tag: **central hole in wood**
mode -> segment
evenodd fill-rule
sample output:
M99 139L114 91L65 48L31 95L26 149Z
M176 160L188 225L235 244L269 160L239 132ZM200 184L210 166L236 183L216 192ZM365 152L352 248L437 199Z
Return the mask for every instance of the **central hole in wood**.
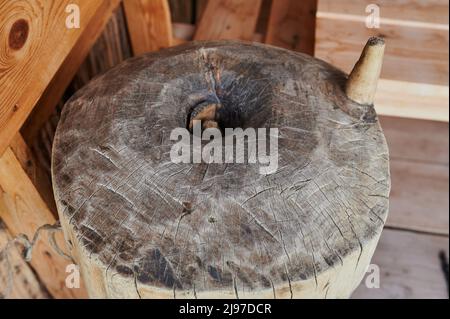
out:
M210 128L214 128L223 129L219 125L219 121L218 110L221 106L218 102L203 101L194 106L189 113L187 119L187 128L192 134L194 131L194 125L201 125L201 132L206 129Z

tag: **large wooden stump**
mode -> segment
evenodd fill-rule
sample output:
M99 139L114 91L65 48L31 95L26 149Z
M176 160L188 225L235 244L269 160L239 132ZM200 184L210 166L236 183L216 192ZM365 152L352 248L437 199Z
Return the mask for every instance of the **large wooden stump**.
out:
M370 40L348 83L346 74L326 63L306 55L263 45L222 41L193 43L130 59L96 79L74 95L64 108L54 141L52 170L55 194L61 221L67 241L77 262L91 297L204 298L226 297L301 298L325 298L348 297L360 282L370 261L386 219L390 184L387 146L370 99L374 92L362 93L361 86L375 91L378 67L372 67L367 76L363 72L372 59L381 59L379 54L368 54L384 43ZM219 104L213 119L219 127L278 128L279 169L273 174L261 175L257 164L173 163L169 155L174 142L169 137L174 128L187 126L196 105ZM352 93L366 105L351 100Z

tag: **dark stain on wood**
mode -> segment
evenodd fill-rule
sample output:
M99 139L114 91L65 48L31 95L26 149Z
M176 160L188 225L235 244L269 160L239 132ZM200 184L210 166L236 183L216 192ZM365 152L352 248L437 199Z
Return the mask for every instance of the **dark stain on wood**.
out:
M10 31L8 39L9 47L14 50L20 50L24 45L25 44L28 37L29 31L29 26L28 22L24 19L20 19L16 21L15 21L12 26Z
M179 281L174 277L174 273L171 266L166 259L162 254L160 250L156 248L148 251L139 262L138 266L136 266L134 270L137 275L138 281L145 284L152 283L159 285L170 288L175 287L179 289L182 287Z

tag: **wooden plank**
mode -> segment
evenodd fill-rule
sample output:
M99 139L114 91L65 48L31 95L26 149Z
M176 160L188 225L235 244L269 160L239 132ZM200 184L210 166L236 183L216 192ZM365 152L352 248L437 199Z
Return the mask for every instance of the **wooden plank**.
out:
M380 288L374 288L370 289L366 287L363 281L353 294L351 298L394 298L398 299L403 298L448 298L448 290L445 276L441 268L441 264L439 255L441 251L445 252L448 264L449 245L449 241L448 237L442 236L435 236L385 229L382 234L378 245L371 263L379 266L380 272Z
M23 169L19 161L10 148L8 148L0 159L0 200L3 204L0 207L0 218L2 218L13 236L22 233L32 238L37 228L44 224L55 224L55 219L52 214ZM66 287L65 282L66 275L65 270L67 265L71 262L58 255L50 246L45 234L41 239L33 250L33 254L31 264L38 274L50 293L56 298L68 298L87 297L84 288L74 289L70 289ZM58 233L58 240L61 247L64 247L62 236L62 233Z
M318 12L316 36L316 56L349 73L359 56L364 45L369 37L378 35L386 38L386 46L385 57L381 77L385 79L442 85L448 86L449 62L449 53L448 49L449 41L448 29L436 29L383 23L379 29L372 29L366 28L364 20L356 21L336 17L332 18L328 14L325 18L322 13Z
M194 39L199 40L237 39L251 41L256 27L259 12L261 4L261 0L209 0L198 24Z
M315 41L316 20L317 0L308 0L304 1L290 0L273 0L269 20L265 42L277 46L298 51L312 55L314 55Z
M378 114L393 116L439 121L449 122L449 90L448 86L437 85L380 79L375 98L375 106Z
M364 16L369 15L364 11L368 5L375 4L379 6L380 10L380 17L383 19L390 19L438 24L449 24L449 18L448 12L449 8L449 4L448 0L429 0L425 1L419 0L358 0L359 1L351 0L319 0L318 11L325 12L331 12L341 14L346 14Z
M449 234L449 169L448 165L443 165L414 162L402 160L390 160L392 186L389 205L389 214L386 225L402 228L439 234Z
M55 74L89 24L92 19L99 19L111 5L110 1L65 0L57 1L31 1L20 0L16 1L1 1L0 6L0 43L4 43L0 48L2 71L0 75L0 103L0 155L4 152ZM80 28L66 28L65 23L68 15L65 11L67 4L77 4L80 12Z
M88 22L84 32L80 35L73 48L68 54L39 99L35 107L23 126L21 132L26 141L31 145L39 130L49 118L54 110L57 104L61 99L64 92L93 45L104 28L113 12L121 1L117 0L111 1L103 1L92 19Z
M390 197L390 211L387 221L387 225L406 229L443 234L449 234L449 218L448 214L449 204L448 196L449 184L449 155L448 151L449 135L449 123L391 117L381 117L380 121L389 146L392 187Z
M6 298L19 299L46 299L51 297L41 284L38 277L33 272L28 263L24 260L16 247L9 247L7 253L7 259L4 254L2 259L0 256L0 299ZM7 244L12 238L3 222L0 219L0 251L5 248Z
M381 125L388 143L391 159L397 159L448 165L449 163L449 124L442 122L421 120L384 116L380 116Z
M169 5L167 0L124 0L123 3L127 20L128 29L130 36L134 55L138 55L146 52L155 51L172 45L172 33L170 12Z

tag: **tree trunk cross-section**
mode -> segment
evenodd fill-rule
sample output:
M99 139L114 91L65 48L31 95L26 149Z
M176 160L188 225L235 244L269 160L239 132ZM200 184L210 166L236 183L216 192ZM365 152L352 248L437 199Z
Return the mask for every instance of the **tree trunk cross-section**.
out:
M306 298L325 298L348 297L360 282L370 261L387 216L390 185L388 148L372 105L362 105L352 101L345 94L346 75L329 64L306 55L264 45L225 41L213 42L195 42L130 59L96 79L75 94L65 106L54 140L52 171L56 201L67 241L77 262L91 297L160 298ZM224 127L262 127L279 129L278 149L279 159L278 171L269 175L260 175L258 164L172 163L169 153L174 143L169 136L173 128L185 128L191 107L212 99L220 101Z

